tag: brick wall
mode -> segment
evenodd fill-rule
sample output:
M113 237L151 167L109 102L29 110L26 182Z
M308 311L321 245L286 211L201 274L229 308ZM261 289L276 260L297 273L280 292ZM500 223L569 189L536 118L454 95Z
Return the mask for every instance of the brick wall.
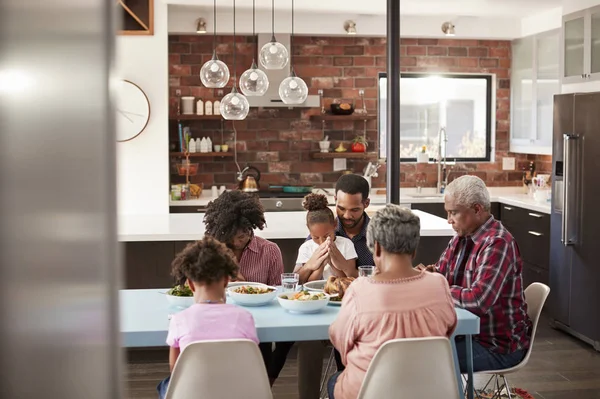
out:
M495 73L497 78L496 119L496 163L465 163L455 166L450 174L449 179L468 173L480 176L491 186L509 186L521 184L522 172L530 160L536 161L539 170L548 172L551 166L550 157L509 154L510 66L511 49L509 41L429 39L403 39L401 43L401 71L406 72L440 72ZM321 123L309 119L310 115L320 113L318 109L299 109L276 108L259 111L253 108L246 120L235 122L239 165L251 164L261 170L263 183L275 184L279 183L312 184L323 187L331 187L341 173L333 171L333 161L312 159L311 153L318 151L318 142L323 136ZM336 98L359 99L358 90L364 89L366 106L370 113L377 113L377 74L385 71L386 57L385 38L337 37L294 37L293 53L295 70L306 82L312 95L323 89L326 108ZM176 90L180 90L182 94L213 100L223 96L218 90L203 88L199 78L200 67L212 56L212 40L210 36L186 35L170 35L169 42L170 113L175 116L177 107ZM208 185L234 185L236 167L231 158L217 159L208 158L200 162L199 174L193 180ZM221 121L186 121L185 125L190 126L194 137L210 136L214 143L231 142L233 135L232 121L225 121L221 133ZM401 186L414 186L418 175L426 180L428 186L434 186L437 178L436 165L401 163ZM362 121L327 122L327 134L335 147L342 141L347 143L365 128ZM237 77L251 64L254 47L252 37L237 37ZM217 49L220 59L228 64L233 80L233 36L219 36ZM366 127L370 151L376 151L377 121L370 120ZM516 156L517 171L501 171L502 158L506 156ZM348 159L348 168L360 173L368 161ZM380 176L372 181L375 187L385 187L385 172L382 166ZM170 127L170 142L176 142L176 128L173 121ZM179 176L173 176L171 181L178 182Z

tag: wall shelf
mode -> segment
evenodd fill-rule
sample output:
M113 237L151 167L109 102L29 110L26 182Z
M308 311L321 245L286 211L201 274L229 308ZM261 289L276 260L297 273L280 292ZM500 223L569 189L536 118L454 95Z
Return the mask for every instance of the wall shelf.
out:
M122 15L122 27L118 34L121 35L154 35L154 12L153 8L154 4L154 0L117 0L116 2Z
M358 114L344 115L322 114L317 115L311 115L310 118L311 120L324 121L338 121L349 120L353 121L362 120L373 120L377 118L377 114Z
M332 159L337 158L354 159L375 160L379 160L377 153L373 152L362 152L364 153L352 152L347 151L345 152L329 152L325 153L319 152L312 153L312 159Z
M189 157L191 158L196 157L233 157L233 152L213 152L203 153L197 152L195 153L189 153ZM185 153L181 152L170 152L169 156L174 157L185 157Z
M169 116L169 119L173 121L188 120L224 120L222 116L223 115L198 115L193 114L189 115L181 115Z

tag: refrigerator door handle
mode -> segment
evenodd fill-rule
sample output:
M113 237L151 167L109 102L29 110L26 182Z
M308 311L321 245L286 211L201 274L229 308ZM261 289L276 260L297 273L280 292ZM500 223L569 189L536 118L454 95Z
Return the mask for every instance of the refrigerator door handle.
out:
M571 142L579 138L579 136L574 134L563 134L563 148L564 174L563 203L562 222L561 237L561 241L565 247L574 244L574 242L569 236L569 219L570 209L569 197L570 185L571 147Z

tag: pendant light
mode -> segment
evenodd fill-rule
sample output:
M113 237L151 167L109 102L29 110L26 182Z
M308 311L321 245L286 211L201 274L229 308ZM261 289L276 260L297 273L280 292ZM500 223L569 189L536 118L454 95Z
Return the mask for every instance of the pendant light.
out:
M242 74L239 82L241 91L247 96L261 96L265 94L269 86L269 81L266 73L258 68L254 58L253 59L251 67ZM257 39L255 33L255 0L253 0L253 38ZM254 55L257 51L257 42L256 40Z
M279 95L282 101L286 104L301 104L305 102L308 96L308 88L304 80L296 76L292 63L291 68L290 76L282 81L279 87ZM290 49L292 49L294 32L294 0L292 0L292 31L290 41Z
M214 0L213 19L213 52L212 59L204 63L200 71L200 78L203 85L208 88L222 88L226 86L229 80L230 74L227 65L218 59L216 51L216 0Z
M271 41L263 46L259 55L259 60L262 66L267 69L283 69L288 64L289 58L289 53L285 46L276 41L274 31L274 0L272 0L272 37Z
M236 86L237 77L236 72L236 34L235 25L236 8L235 6L236 0L233 0L233 69L234 75L232 91L221 100L220 108L221 114L225 120L241 120L245 119L249 112L249 103L246 97L242 94L238 93Z

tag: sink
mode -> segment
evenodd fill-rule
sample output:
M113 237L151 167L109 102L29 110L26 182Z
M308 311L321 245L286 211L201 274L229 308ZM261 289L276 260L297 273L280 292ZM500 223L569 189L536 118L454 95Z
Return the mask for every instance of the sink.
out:
M411 194L407 194L407 197L416 198L441 198L445 195L444 194L438 193L415 193Z

